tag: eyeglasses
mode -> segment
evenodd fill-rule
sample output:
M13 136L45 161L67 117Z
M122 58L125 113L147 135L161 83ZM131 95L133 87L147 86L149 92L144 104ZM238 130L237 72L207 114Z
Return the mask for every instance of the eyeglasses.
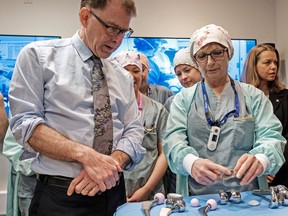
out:
M202 63L207 62L208 58L208 56L212 56L211 57L214 61L219 60L221 60L223 58L224 54L227 50L227 48L223 49L217 49L208 54L204 53L195 54L194 57L197 62Z
M116 36L120 34L121 33L123 34L125 38L126 38L130 37L133 32L134 32L131 28L127 29L121 29L117 27L113 26L111 26L105 23L104 21L91 11L89 12L105 27L106 31L107 34L111 36Z

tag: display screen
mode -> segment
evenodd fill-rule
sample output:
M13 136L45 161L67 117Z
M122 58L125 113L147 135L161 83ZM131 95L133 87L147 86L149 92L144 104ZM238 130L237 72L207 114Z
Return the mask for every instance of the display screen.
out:
M14 35L0 35L0 86L1 92L4 96L5 108L8 116L9 115L8 94L10 83L10 81L12 77L13 71L17 57L21 49L26 45L34 41L49 40L62 38L59 36L46 36Z
M153 84L162 85L166 86L175 93L179 92L182 87L177 78L174 72L173 63L173 59L175 54L179 49L184 48L189 46L189 38L176 38L144 37L132 37L130 38L124 38L121 45L116 51L113 56L117 53L124 50L127 51L136 51L145 54L148 58L151 69L148 76L148 82ZM229 66L228 70L229 74L233 79L238 80L240 79L246 57L252 47L256 46L256 39L231 39L234 47L234 54L233 58L229 62Z

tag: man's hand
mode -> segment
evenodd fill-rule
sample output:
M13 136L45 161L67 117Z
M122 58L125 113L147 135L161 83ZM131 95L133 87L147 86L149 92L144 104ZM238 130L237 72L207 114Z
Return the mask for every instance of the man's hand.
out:
M113 151L111 155L112 158L119 163L119 166L123 169L125 168L128 163L129 165L129 163L131 160L130 156L124 152L119 150L115 150L117 151Z
M87 174L98 186L101 192L103 192L114 187L119 179L119 175L122 171L122 170L118 162L110 156L102 154L97 152L93 149L92 148L88 148L88 149L85 155L86 155L81 162Z
M88 175L84 169L82 169L79 175L73 179L67 191L67 195L69 196L73 194L74 190L77 194L87 195L90 196L94 196L100 190L98 186Z
M221 181L221 175L223 174L230 175L231 173L231 171L227 168L215 163L208 159L206 159L198 158L194 163L191 170L192 177L200 184L205 185L211 185L219 181Z

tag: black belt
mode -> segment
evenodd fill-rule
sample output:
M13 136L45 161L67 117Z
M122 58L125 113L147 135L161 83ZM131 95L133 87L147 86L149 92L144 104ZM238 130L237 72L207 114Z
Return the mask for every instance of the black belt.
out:
M46 185L50 185L66 189L69 187L71 182L72 182L73 178L71 178L60 176L53 176L47 175L37 174L37 178L38 180Z
M67 189L69 188L71 181L72 183L73 178L71 178L60 176L54 176L39 174L37 174L37 180L45 184L45 185L49 185L58 187L62 188ZM116 186L118 186L122 176L122 173L119 173L119 177L121 178L117 181ZM100 191L96 194L100 195L101 193Z

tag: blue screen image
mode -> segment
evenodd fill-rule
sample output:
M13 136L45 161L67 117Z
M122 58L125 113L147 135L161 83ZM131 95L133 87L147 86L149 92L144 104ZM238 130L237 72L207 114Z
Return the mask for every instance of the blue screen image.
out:
M2 95L3 93L4 99L5 107L7 115L9 116L9 111L8 94L10 83L12 77L15 64L18 55L21 49L28 44L35 41L47 40L58 39L62 37L58 36L45 36L15 35L0 35L0 88Z
M175 54L178 50L189 46L189 38L171 38L149 37L133 37L129 38L124 38L121 45L115 52L112 56L121 51L134 51L142 53L146 55L149 61L149 64L151 68L148 77L148 82L152 84L161 85L165 86L171 90L175 93L179 92L182 88L174 72L173 63L173 59ZM256 39L232 39L234 50L234 54L233 58L229 62L229 66L228 70L229 74L233 79L238 80L240 79L243 68L244 63L248 53L256 44Z

